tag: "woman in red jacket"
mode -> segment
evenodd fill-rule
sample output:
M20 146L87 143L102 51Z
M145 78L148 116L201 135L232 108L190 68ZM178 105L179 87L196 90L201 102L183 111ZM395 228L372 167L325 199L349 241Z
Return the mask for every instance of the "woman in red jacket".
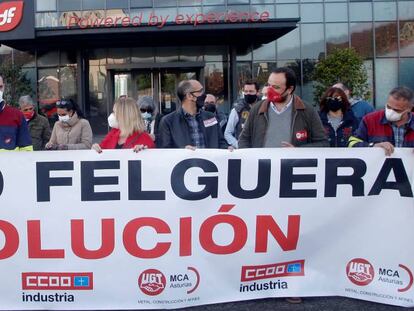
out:
M113 113L108 118L109 125L112 129L105 137L100 144L95 144L91 147L99 153L101 153L103 149L131 149L135 152L148 148L155 148L155 144L149 135L145 131L145 125L138 107L135 101L131 98L121 98L116 100L113 109Z

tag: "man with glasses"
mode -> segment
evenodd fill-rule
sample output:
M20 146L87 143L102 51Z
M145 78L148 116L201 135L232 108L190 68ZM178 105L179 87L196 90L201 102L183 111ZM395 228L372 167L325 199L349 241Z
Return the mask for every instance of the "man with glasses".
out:
M317 112L312 106L305 103L298 96L294 95L296 84L296 77L294 72L290 68L282 67L274 70L271 74L268 79L267 99L253 106L239 138L239 148L263 148L286 147L330 147L325 132Z
M6 104L5 100L3 98L5 87L4 79L0 75L0 151L31 151L33 150L31 137L29 131L27 123L23 114L17 109Z
M395 87L389 94L384 110L376 111L366 115L361 122L355 136L349 138L349 147L378 147L383 148L387 156L391 155L394 151L394 147L414 147L414 120L412 111L414 103L414 98L413 91L407 87Z
M161 121L159 131L159 138L157 144L158 148L185 148L193 150L197 148L227 148L228 146L222 135L218 121L214 114L203 109L206 96L203 87L199 81L195 80L185 80L179 83L177 90L177 95L181 102L181 107L176 111L165 116Z
M224 134L226 141L235 148L238 148L238 139L240 134L249 115L251 108L259 99L259 86L257 82L253 81L245 81L243 88L243 97L236 102L233 106L233 108L230 113L226 128Z

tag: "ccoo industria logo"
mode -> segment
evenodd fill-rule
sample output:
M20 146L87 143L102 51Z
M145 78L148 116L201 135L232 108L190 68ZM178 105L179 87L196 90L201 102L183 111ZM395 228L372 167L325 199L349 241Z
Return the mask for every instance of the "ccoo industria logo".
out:
M8 2L4 2L0 3L0 32L7 32L12 30L16 28L20 23L22 19L23 15L23 11L24 1L10 1Z

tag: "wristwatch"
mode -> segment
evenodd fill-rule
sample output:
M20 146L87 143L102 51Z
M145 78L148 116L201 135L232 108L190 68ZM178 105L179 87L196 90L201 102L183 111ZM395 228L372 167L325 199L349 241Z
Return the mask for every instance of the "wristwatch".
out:
M375 143L373 142L371 142L371 144L370 142L368 146L370 147L374 147Z

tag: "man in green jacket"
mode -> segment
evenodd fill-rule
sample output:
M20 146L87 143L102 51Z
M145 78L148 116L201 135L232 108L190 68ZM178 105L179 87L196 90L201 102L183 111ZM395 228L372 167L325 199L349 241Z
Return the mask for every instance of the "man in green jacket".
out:
M267 99L257 103L253 107L245 124L238 141L239 148L264 148L287 147L330 147L323 127L318 114L313 107L303 102L298 96L294 95L296 84L296 77L294 72L290 68L282 67L274 70L268 78L268 92Z
M46 117L40 115L36 112L35 105L31 97L29 95L20 97L19 102L19 106L28 124L29 130L32 140L33 150L44 150L45 145L50 140L51 132L50 125Z

